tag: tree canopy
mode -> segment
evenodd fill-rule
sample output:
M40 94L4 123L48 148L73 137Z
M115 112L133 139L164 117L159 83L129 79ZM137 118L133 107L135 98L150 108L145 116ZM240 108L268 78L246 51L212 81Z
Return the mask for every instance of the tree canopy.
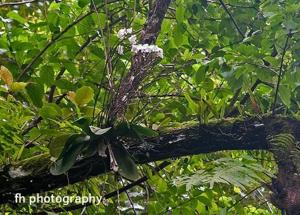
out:
M24 0L20 1L2 0L0 4L0 207L3 214L136 214L300 214L300 42L300 3L296 0L141 0L60 0L52 1ZM68 197L85 196L99 197L99 204L88 202L67 203L54 201L29 203L35 195ZM16 195L23 195L27 201L17 203Z

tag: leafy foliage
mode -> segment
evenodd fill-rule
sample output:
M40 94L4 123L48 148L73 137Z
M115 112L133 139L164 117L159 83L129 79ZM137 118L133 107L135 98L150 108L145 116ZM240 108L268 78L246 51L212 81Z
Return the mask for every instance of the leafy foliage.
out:
M266 204L255 204L261 200L254 196L242 202L237 202L241 195L239 189L246 190L265 182L274 172L274 164L271 156L258 152L223 153L221 159L215 154L178 159L162 173L152 174L153 166L141 165L139 171L132 157L126 150L126 145L111 145L110 139L134 138L141 140L147 137L155 137L162 132L198 123L205 124L212 120L219 120L229 116L261 115L272 112L299 117L300 93L299 2L295 0L279 1L236 0L220 1L176 0L172 2L163 21L156 43L163 51L163 58L155 58L145 77L138 81L134 76L126 86L140 82L136 91L126 105L124 114L112 122L110 112L122 81L134 64L130 36L136 36L138 42L150 10L154 7L155 1L139 1L67 0L63 1L47 1L8 6L0 2L0 159L2 164L9 164L13 161L21 161L37 155L49 154L57 160L52 163L51 172L56 175L65 173L81 159L97 154L110 157L121 176L135 181L143 172L150 180L151 188L146 184L143 188L135 187L128 195L122 194L115 200L110 200L98 207L92 206L87 208L88 213L103 213L112 214L131 211L133 207L146 213L157 214L172 210L172 214L194 214L196 210L201 214L277 214L276 210ZM66 188L56 193L73 195L91 193L98 195L115 190L123 179L115 180L114 175L105 175ZM270 141L280 145L291 140L291 136L278 136ZM118 37L118 31L132 28L132 33L123 39ZM18 208L25 213L40 207L22 205ZM128 196L132 196L135 206L131 206ZM8 205L4 210L13 211ZM45 205L47 209L57 205ZM175 177L178 185L174 185ZM267 193L262 191L262 197Z

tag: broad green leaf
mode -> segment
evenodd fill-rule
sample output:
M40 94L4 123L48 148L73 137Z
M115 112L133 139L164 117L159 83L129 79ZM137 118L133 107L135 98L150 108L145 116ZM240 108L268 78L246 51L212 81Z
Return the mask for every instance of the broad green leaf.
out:
M41 69L40 74L40 79L41 81L49 86L53 84L54 82L54 72L52 67L48 66L45 66Z
M280 85L279 90L279 95L283 103L288 107L290 107L291 103L291 92L288 88L288 87L284 85Z
M84 86L80 88L76 91L75 98L75 102L80 106L84 105L88 103L92 100L94 96L94 92L92 88L88 86Z
M113 133L116 136L120 136L137 138L144 137L153 137L158 136L158 133L155 131L149 128L144 127L139 125L133 124L132 123L122 122L115 127Z
M22 82L13 82L10 87L10 89L14 92L15 92L25 89L28 83Z
M90 128L89 127L92 120L90 119L92 118L82 117L78 119L73 122L73 124L77 126L87 133L91 132L90 131Z
M149 128L134 124L131 125L131 126L134 131L140 136L149 137L154 137L158 136L158 133L155 131Z
M14 11L11 11L7 13L7 17L8 17L22 24L24 24L26 21L26 19L25 19L18 14L18 13Z
M43 101L44 90L42 85L35 83L29 83L26 87L27 94L28 94L33 104L37 107L42 107L43 105Z
M89 1L91 0L78 0L78 3L79 7L83 8L84 7L91 2Z
M70 136L67 141L57 161L51 166L50 170L51 174L55 175L59 175L67 172L73 165L76 161L77 158L82 151L85 146L86 148L88 143L89 145L90 136L86 135L79 134L75 134L71 136Z
M51 103L44 105L39 111L39 113L44 119L51 118L53 119L59 116L61 116L61 111L58 105L57 105L53 103Z
M131 156L124 147L125 146L119 145L111 145L113 153L119 168L118 172L124 177L129 179L132 180L137 180L139 177L137 166L133 160L132 160Z
M181 5L182 6L178 6L176 9L176 20L179 22L183 22L184 20L184 14L185 10L183 6Z
M50 143L48 147L49 149L50 155L53 157L58 158L61 153L63 149L65 144L71 135L69 134L65 134L58 136L53 139Z

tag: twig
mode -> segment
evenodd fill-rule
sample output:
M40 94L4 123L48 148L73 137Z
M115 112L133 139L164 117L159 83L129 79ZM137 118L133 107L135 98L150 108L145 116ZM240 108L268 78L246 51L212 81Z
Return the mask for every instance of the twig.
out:
M230 117L234 115L239 112L238 111L237 108L233 108L234 105L238 99L238 95L240 94L241 88L239 88L235 94L231 102L230 103L229 107L229 111L226 115L225 113L225 117ZM253 85L250 90L251 90L252 93L255 90L259 84L264 83L266 82L263 82L259 79L257 79L255 83ZM240 105L244 105L246 103L250 96L248 92L242 99L240 103L242 104Z
M239 27L236 21L230 12L225 4L222 0L219 0L220 3L226 12L229 16L232 21L238 32L242 37L243 38L245 37L243 33Z
M11 6L15 6L24 4L36 2L38 0L30 0L26 1L14 2L8 2L0 3L0 7Z
M279 90L280 82L282 78L283 74L283 65L284 59L288 45L289 39L292 35L290 31L287 35L281 58L280 68L279 71L278 78L275 90L275 95L273 105L272 112L273 116L275 113L275 109L277 101L278 94Z
M130 203L133 211L135 215L137 215L137 213L135 209L134 204L130 196L129 195L128 191L126 189L125 192ZM122 185L124 186L123 181L121 178Z
M57 85L52 85L50 88L48 99L48 102L51 103L53 102L53 97L55 92L56 86ZM64 66L62 67L61 67L60 71L57 75L55 79L55 80L59 80L62 76L64 73L66 69Z
M246 198L252 193L256 191L258 189L262 187L264 185L261 185L253 189L247 193L241 198L230 207L228 208L228 212L238 204Z

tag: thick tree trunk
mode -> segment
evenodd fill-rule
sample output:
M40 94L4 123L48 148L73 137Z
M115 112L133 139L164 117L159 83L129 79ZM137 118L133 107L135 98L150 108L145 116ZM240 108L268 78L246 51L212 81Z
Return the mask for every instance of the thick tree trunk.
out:
M270 149L273 153L276 161L278 165L278 170L277 177L273 179L270 188L273 193L272 194L271 199L274 205L281 209L288 215L300 215L300 147L300 130L299 123L292 123L283 121L279 119L274 119L270 125L266 128L268 132L268 138L270 145Z
M127 140L128 150L137 163L141 164L165 159L198 154L214 152L222 150L250 150L261 149L266 150L271 149L268 140L268 135L282 132L289 126L292 130L296 141L300 141L300 122L292 119L279 117L273 117L255 118L245 119L231 119L220 122L207 125L199 125L172 131L161 135L156 138L149 138L142 142L135 139L131 139ZM110 171L109 159L96 156L78 161L74 167L65 175L53 176L49 171L49 167L51 163L48 155L41 155L18 163L5 166L0 169L0 203L13 202L15 193L20 193L23 195L28 195L45 191L75 183L100 174Z

